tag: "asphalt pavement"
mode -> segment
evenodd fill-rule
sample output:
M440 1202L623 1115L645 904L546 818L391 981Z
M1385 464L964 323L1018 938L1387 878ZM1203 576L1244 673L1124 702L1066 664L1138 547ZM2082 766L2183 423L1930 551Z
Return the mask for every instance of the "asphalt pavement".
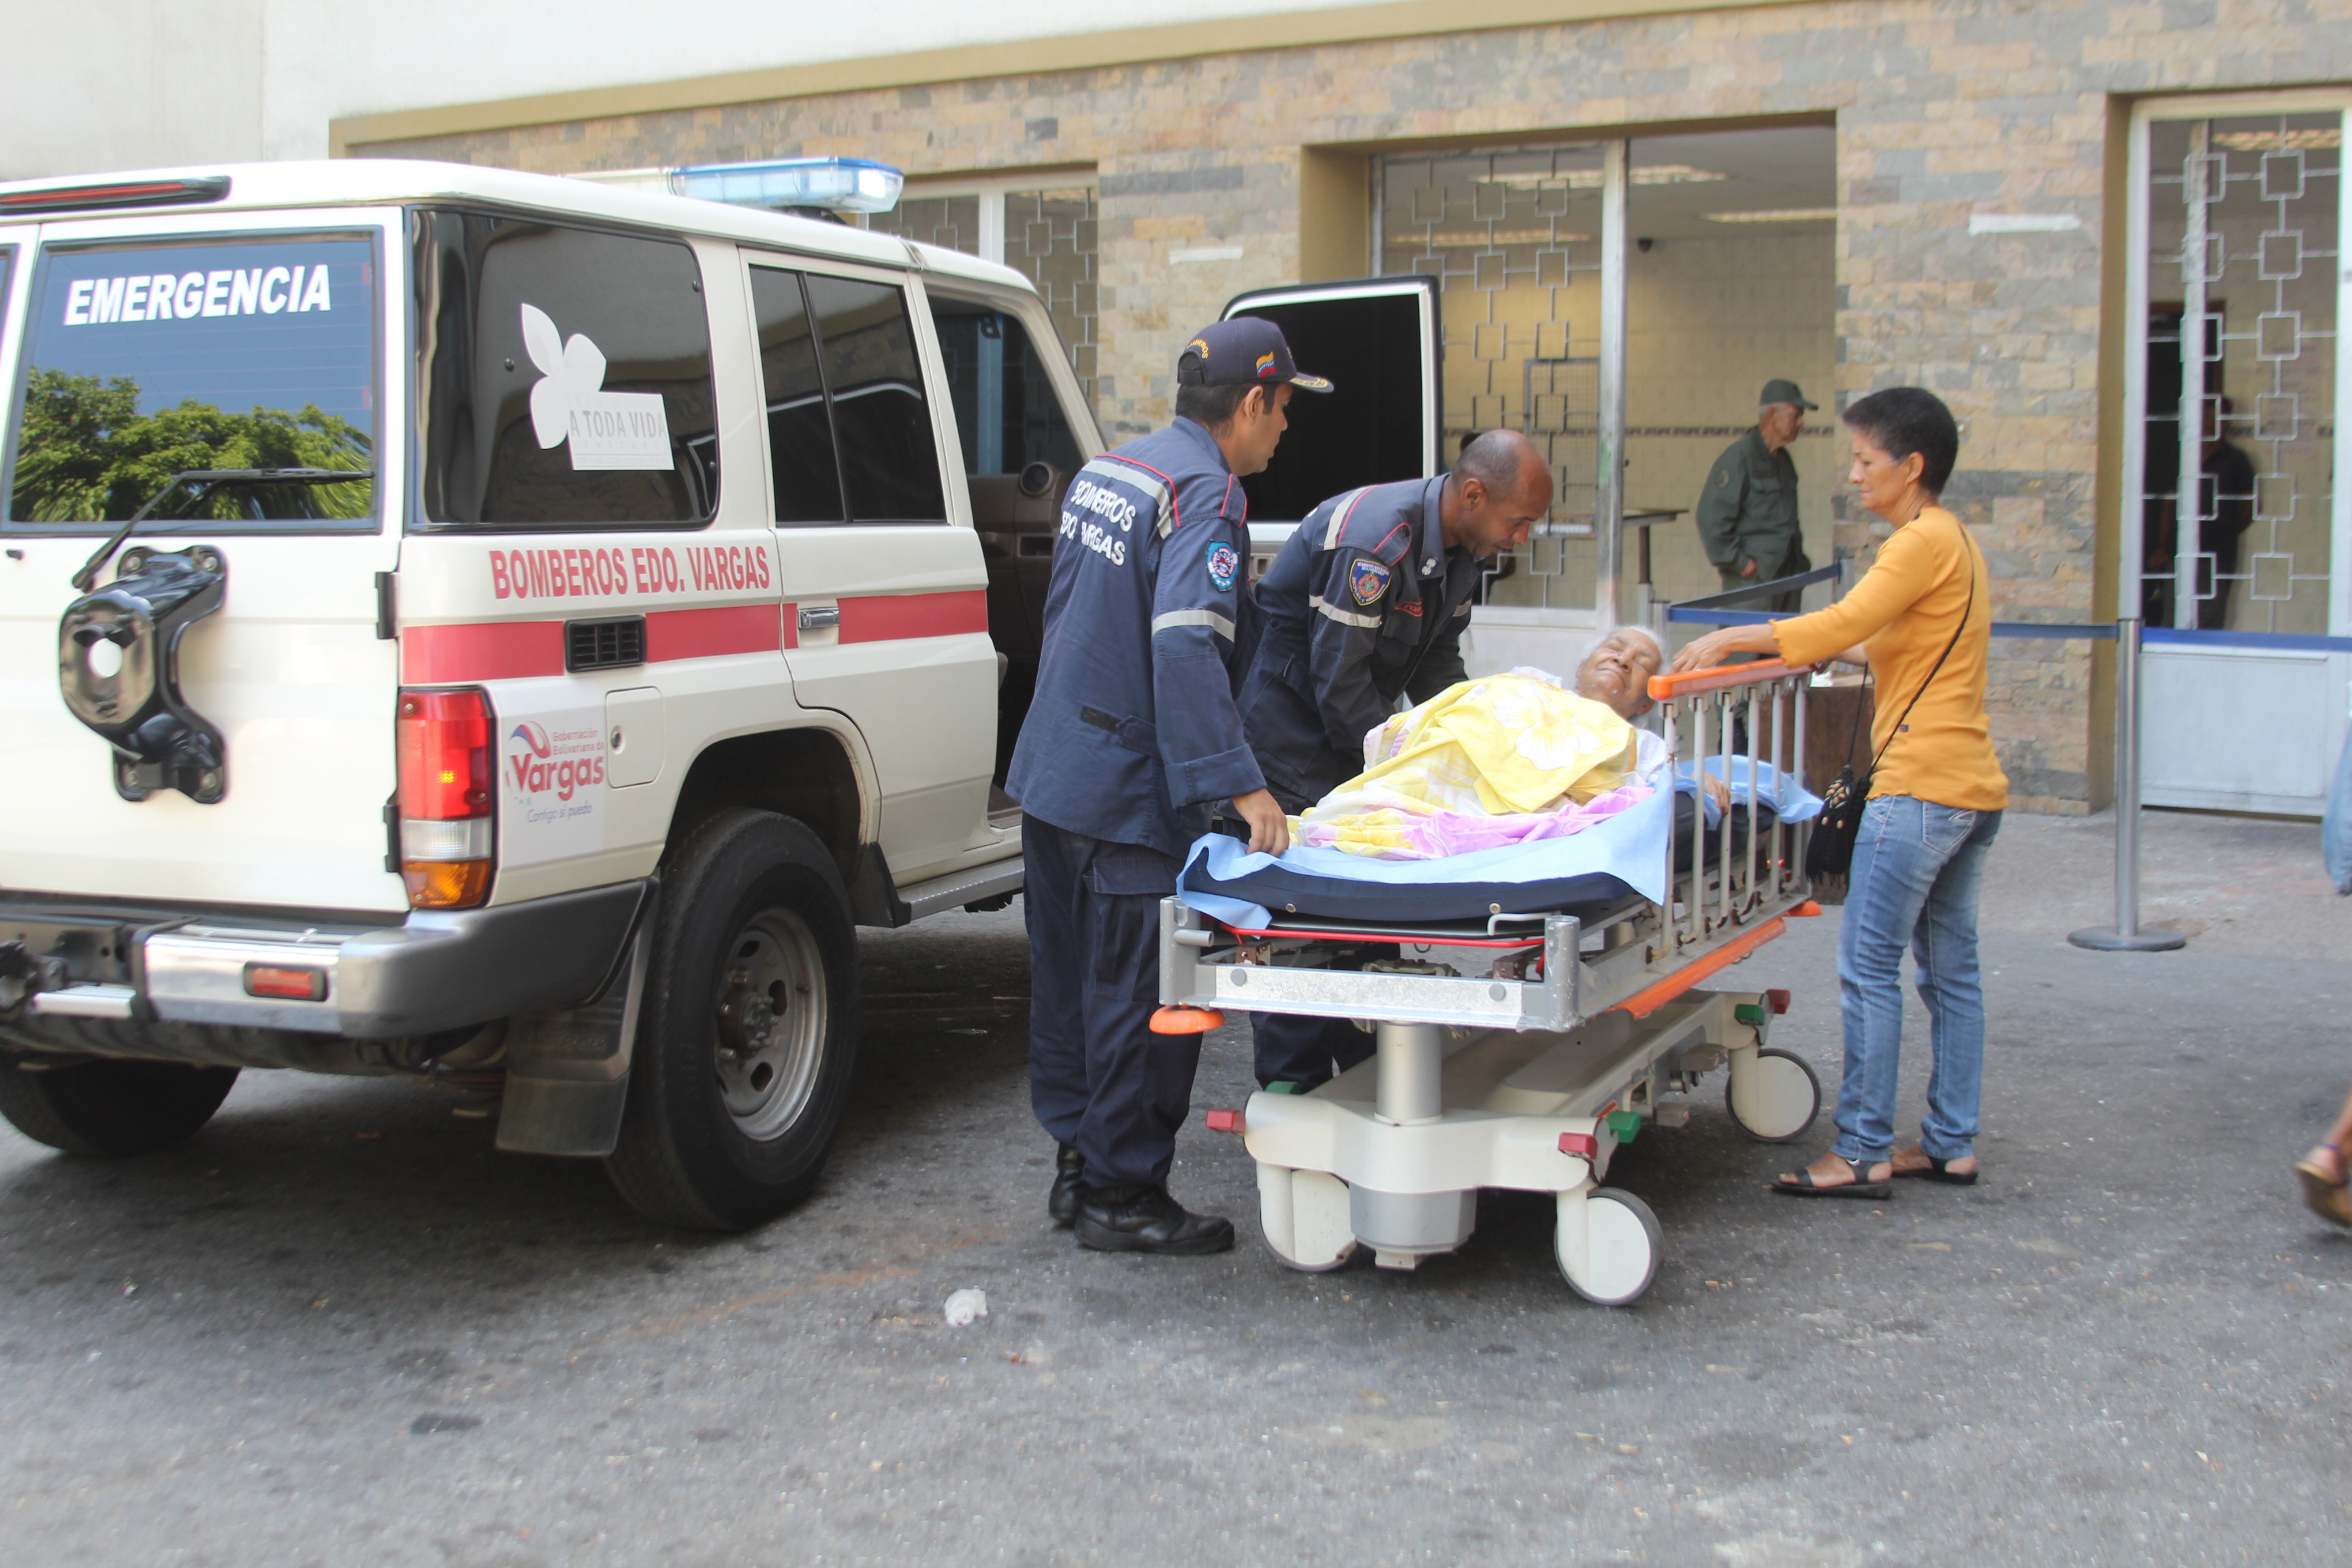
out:
M0 1130L0 1550L37 1564L427 1564L1534 1563L1800 1565L2349 1562L2352 1242L2300 1208L2289 1167L2352 1083L2352 907L2325 883L2313 824L2152 814L2146 918L2191 932L2182 952L2106 956L2067 947L2066 931L2109 920L2110 821L2012 817L1992 852L1984 916L1990 1029L1980 1186L1904 1184L1885 1204L1789 1201L1764 1184L1823 1145L1762 1146L1737 1132L1711 1079L1682 1130L1646 1130L1610 1174L1657 1211L1666 1251L1653 1289L1625 1310L1581 1303L1553 1268L1549 1199L1489 1194L1469 1246L1412 1274L1287 1272L1257 1239L1253 1172L1236 1140L1187 1125L1174 1183L1181 1198L1237 1217L1239 1251L1185 1261L1086 1254L1042 1215L1053 1151L1027 1113L1021 912L950 916L870 940L856 1098L823 1191L798 1213L745 1237L665 1234L625 1211L593 1164L497 1154L488 1125L412 1083L248 1073L208 1129L175 1151L120 1163L65 1159ZM1835 1082L1834 910L1730 973L1733 984L1795 994L1773 1035ZM1210 1037L1196 1105L1239 1106L1250 1087L1244 1029ZM987 1292L988 1317L950 1330L940 1308L961 1287ZM1915 1001L1905 1111L1916 1128L1926 1052Z

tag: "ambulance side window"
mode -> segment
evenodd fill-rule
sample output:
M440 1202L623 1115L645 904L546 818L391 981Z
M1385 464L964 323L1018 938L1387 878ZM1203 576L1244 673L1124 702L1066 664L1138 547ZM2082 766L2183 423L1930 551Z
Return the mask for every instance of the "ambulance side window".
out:
M719 473L708 314L694 251L672 239L572 227L520 216L423 209L415 215L415 325L422 428L421 512L427 524L563 527L697 525L715 515Z
M801 273L754 266L751 277L770 439L776 522L782 524L840 523L846 521L831 420L818 363L816 341L806 307Z
M903 289L812 272L805 279L832 411L849 515L854 521L946 521L947 513L923 376Z
M1065 474L1077 471L1085 460L1055 389L1044 356L1057 351L1058 344L1034 342L1021 318L980 300L960 299L931 286L926 289L944 362L945 380L956 413L965 473L975 476L1018 474L1032 462L1045 461Z

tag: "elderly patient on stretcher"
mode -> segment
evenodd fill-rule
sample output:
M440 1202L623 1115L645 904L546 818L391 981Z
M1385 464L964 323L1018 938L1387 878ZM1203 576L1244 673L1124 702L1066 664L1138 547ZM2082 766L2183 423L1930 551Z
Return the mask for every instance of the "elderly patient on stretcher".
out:
M1375 729L1365 738L1365 769L1291 823L1295 842L1381 859L1427 859L1572 836L1669 787L1668 753L1663 739L1629 722L1651 708L1646 681L1661 664L1657 646L1645 633L1629 627L1603 640L1580 665L1572 691L1544 671L1523 669L1462 681ZM1718 812L1730 797L1721 779L1699 774Z

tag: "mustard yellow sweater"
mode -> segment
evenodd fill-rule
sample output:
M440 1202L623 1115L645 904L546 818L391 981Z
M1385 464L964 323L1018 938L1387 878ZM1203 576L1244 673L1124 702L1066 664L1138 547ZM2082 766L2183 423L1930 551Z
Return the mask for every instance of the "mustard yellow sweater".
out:
M1955 514L1932 505L1885 542L1876 563L1842 600L1821 611L1775 622L1772 626L1782 658L1791 665L1822 662L1857 644L1864 644L1877 689L1872 750L1885 752L1870 786L1871 795L1907 795L1955 808L1998 811L2008 804L2008 781L1994 753L1984 701L1991 616L1990 584L1983 553ZM1928 678L1969 603L1971 572L1975 589L1964 628L1931 683ZM1894 727L1915 695L1920 696L1898 734Z

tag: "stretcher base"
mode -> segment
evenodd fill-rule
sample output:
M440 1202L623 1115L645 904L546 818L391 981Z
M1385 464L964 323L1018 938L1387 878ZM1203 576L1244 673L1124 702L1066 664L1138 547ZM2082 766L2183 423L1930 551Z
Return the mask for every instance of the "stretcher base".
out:
M1733 1120L1752 1136L1780 1142L1801 1135L1819 1114L1820 1088L1802 1060L1765 1045L1770 1010L1763 994L1691 990L1638 1019L1622 1010L1603 1014L1570 1031L1441 1029L1423 1025L1381 1024L1376 1057L1305 1096L1256 1093L1241 1119L1247 1150L1257 1163L1263 1229L1270 1247L1290 1267L1313 1272L1341 1267L1361 1247L1382 1268L1413 1268L1423 1258L1457 1249L1473 1233L1477 1192L1490 1188L1556 1194L1555 1258L1569 1285L1589 1300L1612 1306L1638 1299L1655 1274L1659 1225L1638 1196L1601 1185L1615 1151L1647 1125L1678 1126L1687 1120L1686 1096L1708 1072L1725 1069Z

